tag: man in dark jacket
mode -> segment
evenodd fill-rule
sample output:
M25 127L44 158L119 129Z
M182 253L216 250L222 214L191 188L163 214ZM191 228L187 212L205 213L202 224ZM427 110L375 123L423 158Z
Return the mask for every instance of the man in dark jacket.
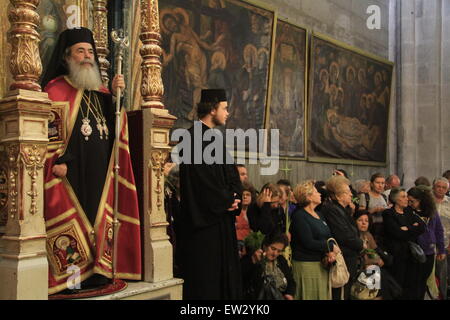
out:
M181 254L181 270L184 281L184 299L240 299L242 295L241 276L235 228L235 218L240 212L239 205L241 200L242 186L236 166L230 163L232 159L225 149L225 145L221 133L213 128L225 124L228 114L226 95L224 90L209 89L202 91L200 103L197 110L200 121L196 121L189 131L190 142L188 149L182 149L183 153L188 152L180 165L180 185L181 209L178 239L177 244ZM207 152L215 149L209 156L217 160L208 159ZM183 139L179 146L185 147L187 142Z

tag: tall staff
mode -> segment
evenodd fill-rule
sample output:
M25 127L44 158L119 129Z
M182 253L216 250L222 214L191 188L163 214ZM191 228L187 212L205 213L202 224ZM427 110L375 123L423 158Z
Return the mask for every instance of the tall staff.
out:
M120 226L120 223L118 219L118 205L119 201L118 192L118 179L120 166L119 161L119 141L121 124L120 121L120 100L122 92L120 87L117 87L115 122L115 132L114 155L114 197L113 220L113 245L112 278L114 283L116 279L117 257L117 250L118 230ZM117 75L122 75L122 64L124 51L129 45L128 37L123 37L123 30L115 30L111 32L112 41L116 44Z

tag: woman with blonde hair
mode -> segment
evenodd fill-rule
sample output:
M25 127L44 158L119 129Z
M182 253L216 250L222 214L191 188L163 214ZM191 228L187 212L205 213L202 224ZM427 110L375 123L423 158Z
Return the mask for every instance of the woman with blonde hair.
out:
M331 232L326 223L315 209L321 202L321 195L314 186L313 181L305 181L295 187L294 194L298 204L297 209L293 212L290 229L291 236L292 260L294 278L297 284L295 299L302 300L331 300L329 286L328 271L321 263L324 257L327 263L335 262L335 255L339 249L331 244L332 251L328 252L327 240L331 237Z
M352 193L349 186L351 182L343 176L332 176L326 183L326 188L330 195L331 200L323 204L321 212L331 231L331 233L336 240L342 251L344 258L350 277L348 283L343 287L344 293L344 299L349 299L351 286L356 277L359 264L359 257L365 247L363 241L359 236L355 221L351 218L351 210L349 206L352 201ZM342 288L333 289L333 299L340 299Z

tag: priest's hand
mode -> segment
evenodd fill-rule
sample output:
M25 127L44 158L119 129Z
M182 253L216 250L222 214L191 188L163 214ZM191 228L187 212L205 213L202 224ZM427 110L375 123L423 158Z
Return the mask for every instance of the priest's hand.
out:
M65 177L67 173L67 165L64 163L60 164L54 165L52 169L52 173L56 176L60 178Z
M114 96L117 96L117 92L118 88L120 88L122 93L125 88L125 84L124 77L123 75L116 75L113 79L111 89L112 87L112 92Z

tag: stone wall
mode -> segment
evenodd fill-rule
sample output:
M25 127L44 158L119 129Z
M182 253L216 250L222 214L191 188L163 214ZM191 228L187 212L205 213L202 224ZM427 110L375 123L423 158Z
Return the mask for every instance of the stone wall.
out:
M450 168L450 64L450 1L432 0L398 1L398 9L401 15L398 25L400 35L399 48L400 56L398 61L401 72L401 79L399 92L401 105L399 132L399 169L405 173L405 185L411 185L416 177L423 175L431 179L442 174L446 170Z
M295 24L305 27L313 32L318 32L386 59L393 61L395 49L391 42L396 41L392 37L394 25L390 24L390 15L396 7L388 0L261 0L257 2L268 7L277 8L278 16ZM381 172L385 174L396 171L396 139L391 138L390 143L388 167L375 167L352 165L329 164L290 160L281 160L280 168L290 169L290 171L281 171L275 176L260 176L259 169L257 165L249 165L249 172L250 180L259 188L265 182L275 182L281 178L287 178L295 183L305 179L313 178L318 180L327 179L335 168L344 168L350 175L351 180L366 179L376 172ZM378 5L381 10L381 28L377 30L369 30L366 23L369 16L366 12L369 5ZM391 121L390 136L395 137L395 112L391 112ZM395 95L391 105L392 110L395 111Z

